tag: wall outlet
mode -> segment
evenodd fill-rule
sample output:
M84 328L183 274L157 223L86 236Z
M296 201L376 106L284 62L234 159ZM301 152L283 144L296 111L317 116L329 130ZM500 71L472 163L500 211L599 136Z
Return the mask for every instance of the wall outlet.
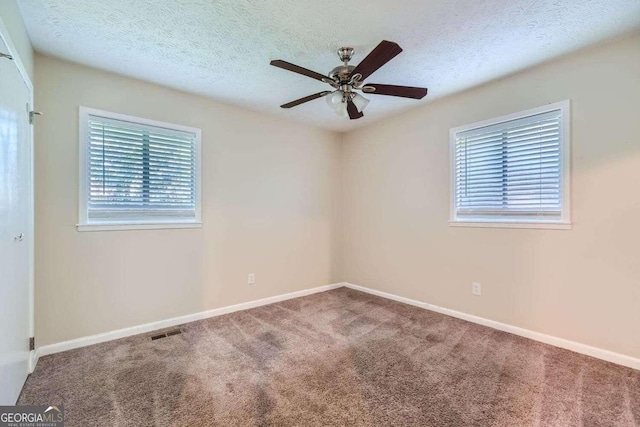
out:
M251 285L255 284L255 279L256 281L255 275L254 273L250 273L249 275L248 273L248 284Z
M473 282L472 285L472 294L475 295L480 296L481 294L481 284L477 282Z

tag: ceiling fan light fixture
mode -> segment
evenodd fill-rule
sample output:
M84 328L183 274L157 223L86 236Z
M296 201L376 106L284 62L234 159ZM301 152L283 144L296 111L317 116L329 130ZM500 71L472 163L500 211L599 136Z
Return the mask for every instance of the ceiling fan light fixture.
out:
M348 114L347 110L346 103L340 102L341 103L334 104L332 108L335 114L341 117L348 117Z
M341 117L345 117L348 116L346 107L346 103L344 101L344 95L342 91L338 90L331 93L326 96L326 100L327 104L331 107L335 114Z
M343 100L343 96L342 92L338 90L330 93L326 96L326 100L329 106L333 108L335 108L336 104L340 104Z
M343 103L341 109L341 117L348 118L349 118L349 116L347 108L347 104L345 103Z
M366 107L369 103L370 101L366 98L361 95L356 93L352 100L357 109L357 111L361 113Z

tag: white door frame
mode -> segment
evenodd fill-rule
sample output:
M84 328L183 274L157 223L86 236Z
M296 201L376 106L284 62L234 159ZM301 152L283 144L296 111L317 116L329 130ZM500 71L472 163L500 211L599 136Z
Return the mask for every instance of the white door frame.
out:
M30 168L29 199L29 214L27 232L27 239L29 246L29 282L28 286L29 296L29 325L30 337L35 337L35 310L34 287L34 137L33 124L29 128L29 133L28 142L30 146L30 157L29 164ZM34 91L33 84L10 36L8 29L0 16L0 36L9 50L8 54L10 54L29 90L29 106L33 110L34 100ZM37 351L31 350L29 360L29 372L33 372L37 359ZM29 114L26 110L24 113Z

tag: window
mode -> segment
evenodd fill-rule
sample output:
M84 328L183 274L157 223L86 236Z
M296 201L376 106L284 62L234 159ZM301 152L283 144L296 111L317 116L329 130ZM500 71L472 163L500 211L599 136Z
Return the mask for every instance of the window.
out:
M451 192L451 225L551 228L569 228L569 100L531 110L479 123L452 129L450 135L452 167Z
M199 177L200 161L200 130L81 107L80 112L80 215L79 230L131 229L144 228L179 228L196 227L200 225L200 181Z

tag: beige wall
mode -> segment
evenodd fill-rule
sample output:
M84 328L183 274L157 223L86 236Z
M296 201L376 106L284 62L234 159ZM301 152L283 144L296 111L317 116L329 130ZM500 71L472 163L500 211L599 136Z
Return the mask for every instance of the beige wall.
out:
M552 62L528 71L433 103L344 136L344 277L346 281L640 358L640 34ZM449 157L448 134L450 128L566 99L572 100L572 231L449 227ZM482 282L482 297L471 295L471 281Z
M30 40L23 22L16 0L0 0L0 19L7 29L19 56L29 76L33 79L33 57L34 55Z
M36 55L35 95L38 108L44 112L35 129L36 219L36 338L39 346L266 297L329 284L340 280L340 135L225 105L207 99L42 56ZM78 220L78 109L79 105L202 128L203 227L199 229L86 232L78 232L75 226ZM247 273L256 273L257 284L247 286Z

